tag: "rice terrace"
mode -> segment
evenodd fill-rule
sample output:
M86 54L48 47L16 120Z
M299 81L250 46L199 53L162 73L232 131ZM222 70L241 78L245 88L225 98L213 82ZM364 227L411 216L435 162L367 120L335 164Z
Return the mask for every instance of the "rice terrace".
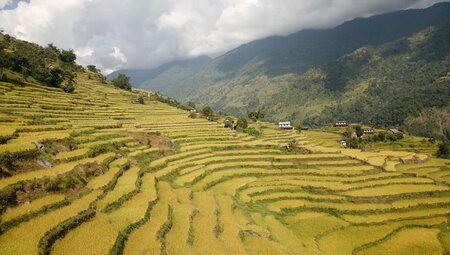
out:
M352 98L360 96L373 106L377 104L367 91L389 81L391 73L384 73L384 78L375 76L386 69L365 70L371 77L349 74L347 69L341 72L354 80L345 84L353 90L326 92L342 98L335 104L324 97L313 99L295 114L287 113L289 99L281 100L276 111L263 105L242 106L245 112L222 113L219 106L210 107L199 97L201 108L187 100L181 102L145 87L130 87L130 77L122 73L109 80L94 65L80 66L73 50L62 50L51 44L44 47L15 38L1 31L0 40L0 255L50 254L54 255L87 254L195 254L388 255L433 255L450 254L450 198L449 119L450 65L450 22L420 28L397 42L355 49L331 64L336 66L370 52L387 68L405 65L405 74L397 74L409 81L413 74L426 74L430 92L429 104L413 113L408 111L422 102L410 103L403 116L401 101L392 115L402 119L399 123L378 114L367 122L365 112L348 114L333 110L335 106L350 111ZM295 84L320 80L318 73L330 71L322 66L308 70ZM159 80L185 70L184 66L161 76ZM275 79L285 86L287 75ZM398 44L408 44L408 50L398 49ZM437 57L429 51L442 53L444 57ZM450 10L447 2L439 7ZM32 5L33 0L16 8ZM271 88L261 88L263 94ZM400 78L394 82L404 84Z

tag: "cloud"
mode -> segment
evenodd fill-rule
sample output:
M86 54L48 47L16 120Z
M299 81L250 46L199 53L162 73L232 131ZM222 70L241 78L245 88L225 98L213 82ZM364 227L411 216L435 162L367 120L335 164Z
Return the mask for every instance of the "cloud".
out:
M335 26L347 20L361 16L366 16L401 9L427 7L441 0L287 0L159 0L61 0L56 3L52 0L34 0L30 1L0 0L0 7L14 1L18 5L13 9L0 11L0 27L9 33L20 38L45 45L51 42L60 47L74 49L78 55L78 61L82 64L95 64L106 71L122 68L134 68L153 67L172 60L193 57L201 55L216 55L252 40L272 35L283 35L307 28L326 28Z

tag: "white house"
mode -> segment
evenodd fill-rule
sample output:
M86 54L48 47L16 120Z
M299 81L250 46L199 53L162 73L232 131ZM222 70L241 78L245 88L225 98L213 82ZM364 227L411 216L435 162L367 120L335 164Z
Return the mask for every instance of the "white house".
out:
M293 129L293 126L292 126L290 121L286 121L284 122L280 122L278 123L278 127L281 129Z

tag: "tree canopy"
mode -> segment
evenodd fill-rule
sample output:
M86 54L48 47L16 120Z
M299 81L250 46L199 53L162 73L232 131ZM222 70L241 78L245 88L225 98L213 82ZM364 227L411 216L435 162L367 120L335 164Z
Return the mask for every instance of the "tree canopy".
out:
M118 76L114 79L112 81L113 85L119 88L126 90L131 90L132 87L130 83L130 77L129 77L124 74L118 74Z

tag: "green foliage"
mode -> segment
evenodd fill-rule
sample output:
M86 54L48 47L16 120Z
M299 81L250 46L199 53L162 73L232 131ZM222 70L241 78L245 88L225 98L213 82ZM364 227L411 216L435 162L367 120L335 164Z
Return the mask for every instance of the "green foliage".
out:
M360 125L356 125L358 126L355 126L355 132L357 136L358 137L362 137L364 133L364 131Z
M137 100L138 103L141 104L145 104L144 97L141 95L140 95Z
M197 118L197 114L194 112L190 112L188 116L190 118Z
M77 58L76 55L72 49L68 50L62 50L60 53L59 57L61 61L67 63L71 63L73 64Z
M246 118L244 117L240 117L237 122L236 124L239 129L246 129L248 126L248 122Z
M24 82L30 77L41 83L54 87L59 87L65 79L71 81L74 72L78 70L76 64L74 63L76 56L72 50L67 51L63 50L61 51L51 44L44 48L38 45L19 40L8 36L7 39L3 36L4 40L0 41L0 69L8 69L22 75ZM12 82L13 80L21 82L15 77L11 77Z
M254 127L248 127L242 130L242 131L252 136L258 137L262 135L262 131L261 130Z
M247 114L248 118L255 122L260 119L264 118L265 116L265 114L259 109L255 110L253 110L248 112Z
M8 152L7 152L0 154L0 169L10 170L14 169L14 159L12 154Z
M75 87L74 87L73 83L70 82L68 83L64 86L64 91L67 93L73 93L75 91Z
M443 158L450 159L450 142L443 142L439 144L437 155L438 157Z
M95 73L99 73L101 71L94 65L87 65L86 68L90 71Z
M210 106L204 106L201 111L201 113L204 117L208 117L211 116L214 112Z
M114 79L112 81L113 85L121 89L127 90L131 90L130 77L127 76L123 74L118 74L118 76Z

